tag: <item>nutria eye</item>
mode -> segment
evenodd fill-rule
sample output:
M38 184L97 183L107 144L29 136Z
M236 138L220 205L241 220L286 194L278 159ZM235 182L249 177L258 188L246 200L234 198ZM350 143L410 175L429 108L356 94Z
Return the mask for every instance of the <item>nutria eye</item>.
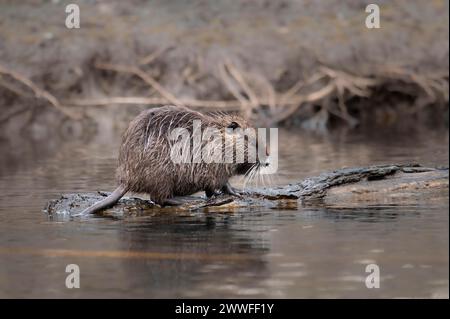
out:
M235 129L239 127L240 127L238 123L233 121L234 122L230 122L232 123L228 126L228 128Z

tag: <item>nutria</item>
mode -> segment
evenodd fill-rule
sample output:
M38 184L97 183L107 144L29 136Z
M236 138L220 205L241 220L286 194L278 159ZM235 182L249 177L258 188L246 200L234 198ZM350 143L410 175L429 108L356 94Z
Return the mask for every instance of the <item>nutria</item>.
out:
M119 153L119 161L116 175L118 187L105 199L84 210L81 214L90 214L114 205L126 192L143 193L148 194L153 202L162 205L169 203L173 197L190 195L199 191L205 191L207 197L211 197L220 191L224 193L239 196L238 192L233 189L228 181L230 177L246 173L260 165L259 158L253 164L247 160L243 162L237 162L234 153L232 163L215 163L205 162L175 163L171 157L171 147L175 142L169 137L175 128L185 128L193 137L193 120L200 121L202 130L207 127L212 127L223 135L228 134L238 128L245 129L250 127L246 120L237 115L219 113L215 114L203 114L184 107L172 106L166 106L158 108L150 109L142 112L131 122L123 137ZM249 149L248 136L246 136L244 149ZM238 138L232 137L233 143L237 143ZM191 146L192 136L186 145ZM193 156L196 151L192 150ZM205 146L203 140L201 145Z

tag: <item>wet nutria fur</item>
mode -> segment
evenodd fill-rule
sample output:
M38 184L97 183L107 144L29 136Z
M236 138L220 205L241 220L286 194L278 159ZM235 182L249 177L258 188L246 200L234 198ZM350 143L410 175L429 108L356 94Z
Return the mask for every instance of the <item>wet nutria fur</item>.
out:
M228 128L240 128L245 129L250 126L244 119L236 115L220 114L206 115L183 107L165 106L144 111L131 122L123 137L119 153L119 164L117 170L117 179L118 187L110 196L85 210L82 214L93 213L113 205L127 192L144 193L148 194L151 200L162 205L173 197L189 195L199 191L205 191L208 197L219 191L230 194L237 195L228 182L230 177L248 172L255 164L246 162L237 164L234 157L233 163L206 163L202 161L198 163L175 163L171 157L171 148L174 142L169 135L176 128L183 128L193 135L193 120L200 120L202 132L206 127L217 129L221 134L229 134ZM192 137L187 145L193 145ZM197 151L192 150L192 154Z

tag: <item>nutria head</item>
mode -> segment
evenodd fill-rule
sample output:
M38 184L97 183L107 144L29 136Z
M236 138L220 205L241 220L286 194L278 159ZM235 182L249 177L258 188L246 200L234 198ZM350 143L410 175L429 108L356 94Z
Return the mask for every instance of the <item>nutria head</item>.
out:
M267 156L267 149L265 145L263 145L264 151L261 155L258 149L259 145L258 144L257 130L244 118L236 114L213 113L211 116L220 128L220 130L224 140L229 142L228 144L224 143L224 154L231 152L233 153L233 157L234 175L243 175L256 166L260 166L265 165L265 156Z

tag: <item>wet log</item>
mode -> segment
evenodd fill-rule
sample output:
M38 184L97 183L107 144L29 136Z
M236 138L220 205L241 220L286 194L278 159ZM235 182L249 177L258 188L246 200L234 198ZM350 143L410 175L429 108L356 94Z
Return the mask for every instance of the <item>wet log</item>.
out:
M284 186L251 190L240 198L227 195L219 195L209 199L202 196L191 196L180 198L182 204L175 206L168 206L162 207L148 200L132 197L124 197L113 207L102 212L100 215L119 218L138 215L150 215L164 213L184 214L205 211L215 212L244 211L254 207L282 209L297 209L301 207L323 207L346 208L394 205L420 205L447 202L449 197L449 168L438 168L424 167L417 164L399 165L393 164L354 168L344 168L329 172ZM66 194L55 200L50 201L44 210L52 218L66 218L77 214L84 209L107 196L107 192L99 192L95 194Z

